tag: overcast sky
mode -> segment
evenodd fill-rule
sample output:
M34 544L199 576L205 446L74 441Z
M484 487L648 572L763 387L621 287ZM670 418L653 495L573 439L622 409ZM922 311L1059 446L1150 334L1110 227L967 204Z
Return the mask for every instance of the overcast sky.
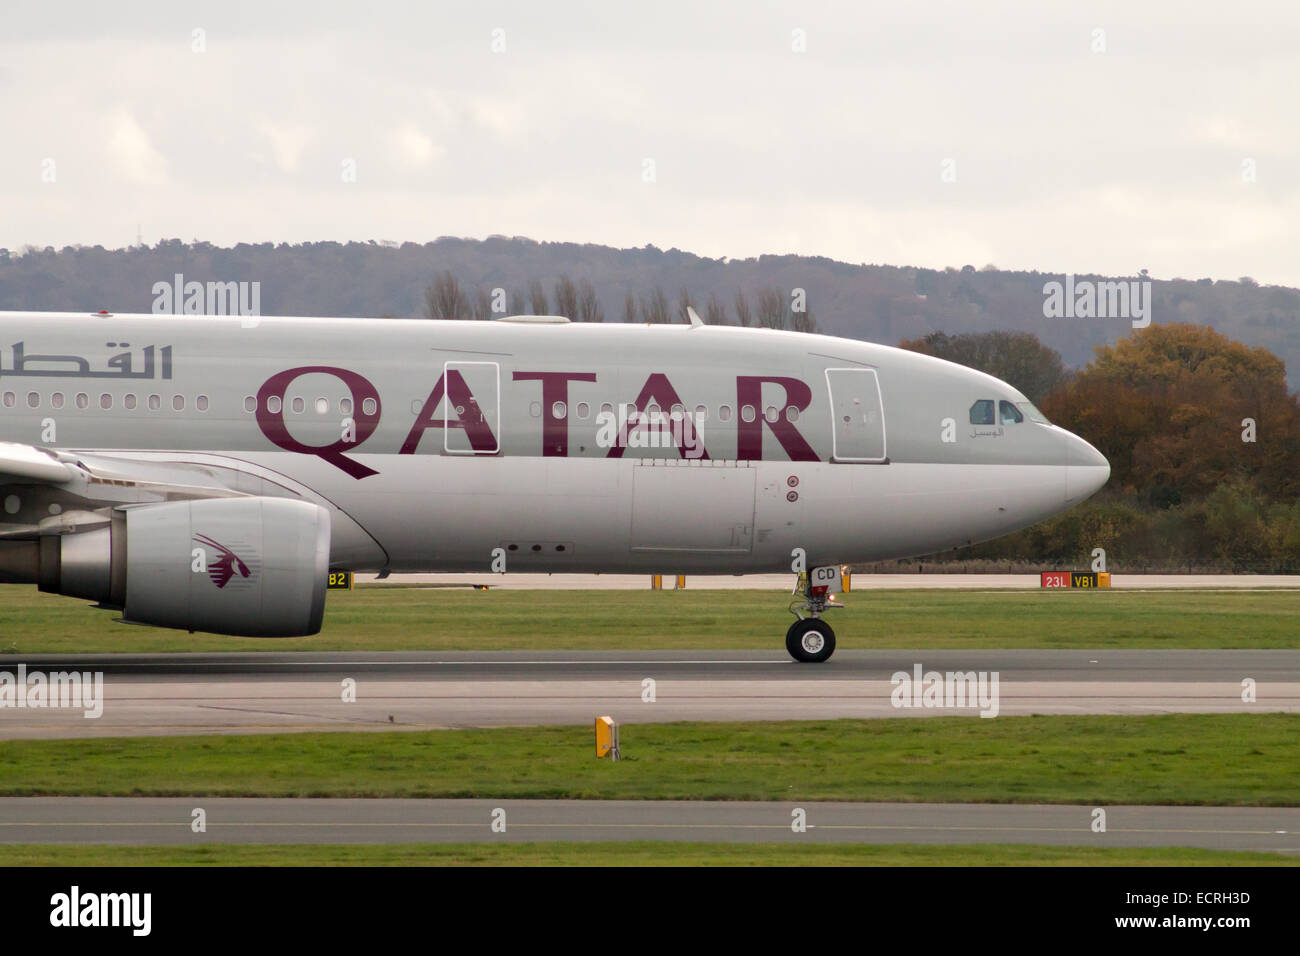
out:
M0 37L0 246L124 245L167 238L232 242L372 239L424 242L440 236L525 235L536 239L679 248L718 258L792 252L857 262L1006 268L1223 278L1300 285L1300 3L1270 3L841 3L550 2L66 3L4 1Z

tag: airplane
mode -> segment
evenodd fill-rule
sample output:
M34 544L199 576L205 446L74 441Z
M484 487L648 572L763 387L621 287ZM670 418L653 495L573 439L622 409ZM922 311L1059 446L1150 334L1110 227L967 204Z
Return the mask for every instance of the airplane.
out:
M1049 422L1020 391L995 377L920 353L827 335L703 324L692 310L689 325L587 324L555 316L511 316L482 321L0 312L0 581L26 583L119 611L125 622L229 635L302 636L320 632L329 572L799 573L785 646L796 662L824 662L836 646L827 618L839 566L930 554L998 537L1073 507L1100 489L1109 478L1109 462L1085 440Z

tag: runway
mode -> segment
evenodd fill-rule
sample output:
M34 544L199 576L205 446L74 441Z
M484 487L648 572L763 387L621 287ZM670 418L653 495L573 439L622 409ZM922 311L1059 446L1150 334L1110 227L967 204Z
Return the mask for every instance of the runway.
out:
M1051 714L1111 714L1300 712L1300 650L907 650L903 651L841 651L825 665L797 665L782 652L684 652L680 651L564 652L307 653L0 656L0 673L73 671L103 674L103 715L88 719L84 709L0 706L0 739L333 730L388 730L588 723L604 713L624 722L752 720ZM899 707L894 699L896 674L914 675L984 674L989 692L996 674L996 695L961 707Z
M509 590L649 590L651 574L444 573L402 573L381 579L375 574L356 574L355 583L364 585L397 586L468 587L479 585ZM1011 573L944 573L872 574L860 573L851 575L852 591L888 589L972 589L977 590L1040 589L1040 575ZM1300 589L1300 575L1206 574L1112 574L1110 583L1113 590L1191 589L1208 590ZM700 590L760 589L790 592L796 576L786 573L765 574L725 575L692 574L685 577L686 588ZM674 588L676 576L667 570L662 576L663 588Z
M33 798L0 798L0 843L83 843L197 845L216 843L361 843L682 840L687 841L861 843L1009 843L1125 847L1173 846L1300 853L1300 808L1107 806L1105 832L1093 832L1094 807L1080 805L916 804L811 802L630 801L182 798ZM206 832L193 832L194 809L203 809ZM792 829L796 808L805 811L806 832ZM493 830L493 821L504 818L505 832Z

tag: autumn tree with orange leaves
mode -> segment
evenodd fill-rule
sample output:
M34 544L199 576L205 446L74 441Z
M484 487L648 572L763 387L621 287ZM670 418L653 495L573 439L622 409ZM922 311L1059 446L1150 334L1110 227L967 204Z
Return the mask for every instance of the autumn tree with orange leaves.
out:
M1162 507L1210 494L1219 485L1237 485L1274 499L1296 497L1300 490L1300 407L1287 391L1284 363L1267 350L1245 346L1202 325L1151 325L1110 346L1098 346L1095 361L1043 401L1042 409L1052 421L1088 439L1112 462L1111 489L1133 492L1146 504Z

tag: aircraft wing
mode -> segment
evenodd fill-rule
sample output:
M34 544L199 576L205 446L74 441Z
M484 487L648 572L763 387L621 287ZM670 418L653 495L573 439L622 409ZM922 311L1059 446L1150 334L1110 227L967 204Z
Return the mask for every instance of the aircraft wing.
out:
M10 442L0 442L0 500L6 505L0 513L0 539L32 537L40 533L68 533L106 522L113 509L178 500L245 497L256 491L238 489L239 476L236 469L201 465L190 461L150 461L124 455L69 452ZM10 498L21 503L27 496L22 489L40 486L57 486L63 506L49 515L9 511Z
M73 479L78 471L75 467L59 459L55 453L24 444L0 442L0 483L62 483Z

